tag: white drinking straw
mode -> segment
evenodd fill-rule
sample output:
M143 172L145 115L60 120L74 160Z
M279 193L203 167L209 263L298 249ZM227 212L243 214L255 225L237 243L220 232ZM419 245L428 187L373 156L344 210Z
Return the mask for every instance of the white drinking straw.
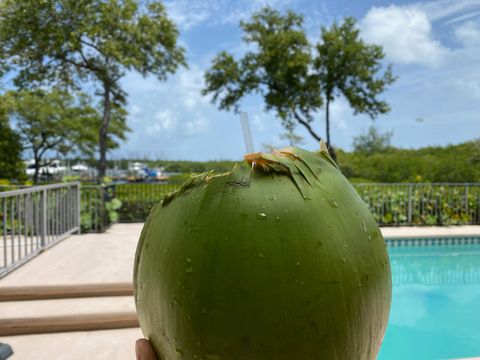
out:
M252 137L249 124L248 115L247 113L243 112L240 115L241 124L245 143L247 153L253 153L254 151Z

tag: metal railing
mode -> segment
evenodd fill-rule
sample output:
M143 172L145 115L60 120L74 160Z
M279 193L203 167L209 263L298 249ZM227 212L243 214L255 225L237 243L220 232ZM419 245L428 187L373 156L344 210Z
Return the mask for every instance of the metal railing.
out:
M480 183L366 183L358 184L353 184L359 194L369 207L380 225L445 225L468 224L480 224Z
M362 198L367 204L378 223L383 226L416 225L428 225L432 226L470 224L480 224L480 183L354 183L353 185ZM119 222L128 222L145 221L151 208L169 192L177 189L180 185L149 183L115 184L115 196L122 202L122 206L119 210ZM101 202L94 199L88 203L97 204L98 208L85 205L84 210L91 209L91 214L96 219L100 219L96 214L102 212ZM103 231L101 225L90 231ZM99 225L98 221L92 222Z
M75 232L80 232L80 183L74 181L73 183L57 184L31 187L23 189L0 192L0 278L26 262L42 251L58 242Z
M107 202L114 196L114 191L115 187L111 185L110 186L92 185L84 185L81 189L81 228L82 232L102 232L106 230L111 223L109 219L105 204Z
M116 198L122 202L122 207L118 210L120 222L141 222L145 221L152 207L159 202L170 192L178 189L181 185L170 184L148 183L134 183L130 184L119 184L115 186L115 190Z

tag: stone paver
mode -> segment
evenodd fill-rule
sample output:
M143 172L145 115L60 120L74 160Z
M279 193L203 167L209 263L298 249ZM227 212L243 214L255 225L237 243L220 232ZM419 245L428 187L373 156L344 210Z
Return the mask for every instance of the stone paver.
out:
M32 301L20 301L0 302L0 319L6 319L24 317L51 316L91 314L103 313L126 312L135 312L135 306L133 296L119 296L117 297L74 298L70 299L36 300Z
M143 337L140 328L133 328L131 329L103 330L99 331L44 334L22 336L0 337L0 342L9 344L13 348L15 355L8 359L17 360L135 360L134 344L137 339Z
M143 223L134 224L116 224L102 234L93 234L73 235L57 244L0 280L0 286L56 285L80 284L89 283L132 282L134 256Z

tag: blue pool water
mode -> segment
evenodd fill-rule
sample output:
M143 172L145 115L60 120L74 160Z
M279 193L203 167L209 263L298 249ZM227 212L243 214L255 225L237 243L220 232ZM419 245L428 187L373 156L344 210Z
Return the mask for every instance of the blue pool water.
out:
M403 247L389 247L393 281L393 297L389 325L377 360L417 360L451 359L480 356L480 244L474 245L446 245Z

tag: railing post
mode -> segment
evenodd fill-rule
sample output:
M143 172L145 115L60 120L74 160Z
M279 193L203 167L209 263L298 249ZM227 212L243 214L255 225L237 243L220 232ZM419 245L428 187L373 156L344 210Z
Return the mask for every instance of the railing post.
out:
M78 227L77 235L81 233L81 183L78 183L76 187L77 192L76 201L77 208L76 211L77 211L76 216L76 223Z
M410 225L412 222L412 184L408 184L408 207L407 220Z
M465 183L465 190L464 194L465 198L465 211L467 216L469 216L469 212L468 195L468 183Z
M40 215L39 213L41 227L40 232L41 230L41 249L45 248L46 244L47 232L47 191L46 189L41 191L41 198Z

